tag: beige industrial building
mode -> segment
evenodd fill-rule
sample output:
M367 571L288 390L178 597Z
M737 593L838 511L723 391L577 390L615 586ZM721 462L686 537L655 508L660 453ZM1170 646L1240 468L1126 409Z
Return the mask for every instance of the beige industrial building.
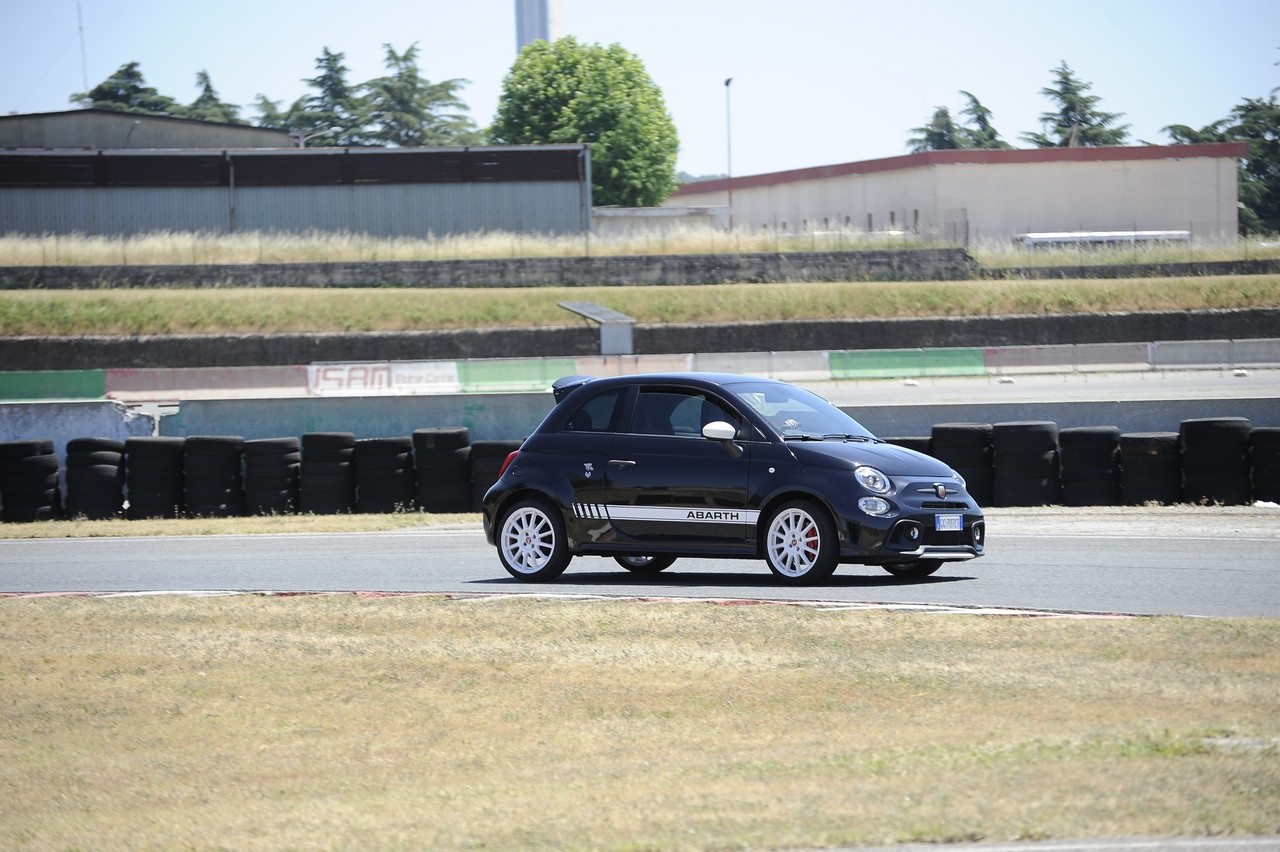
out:
M1170 146L934 151L876 160L696 182L682 186L664 203L667 207L717 210L720 225L737 229L806 233L839 230L917 234L926 239L965 245L1011 241L1029 235L1058 235L1063 241L1090 237L1117 239L1136 234L1206 242L1234 241L1237 233L1237 167L1249 151L1246 142Z

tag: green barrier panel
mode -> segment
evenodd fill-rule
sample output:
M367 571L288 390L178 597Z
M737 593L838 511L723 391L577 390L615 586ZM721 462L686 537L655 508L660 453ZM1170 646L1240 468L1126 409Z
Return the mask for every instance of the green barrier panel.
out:
M105 370L78 370L74 371L26 371L0 372L0 399L15 400L54 399L103 399L106 394Z
M986 374L985 349L913 349L891 350L837 351L828 352L829 368L834 379L896 378L922 376L961 376Z
M466 361L457 362L458 379L463 393L489 392L518 392L547 390L555 380L575 372L575 360L571 358L547 358L543 359L525 359Z

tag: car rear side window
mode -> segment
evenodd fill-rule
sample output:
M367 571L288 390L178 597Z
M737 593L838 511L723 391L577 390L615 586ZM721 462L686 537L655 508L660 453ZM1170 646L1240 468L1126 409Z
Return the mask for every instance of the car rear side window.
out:
M584 402L569 418L565 426L565 431L576 432L595 432L599 433L616 431L616 421L626 389L622 388L597 394Z

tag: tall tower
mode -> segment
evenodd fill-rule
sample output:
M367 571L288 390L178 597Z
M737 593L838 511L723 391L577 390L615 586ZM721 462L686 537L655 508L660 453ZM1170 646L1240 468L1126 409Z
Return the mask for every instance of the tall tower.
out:
M529 43L539 40L551 42L560 37L560 0L515 0L517 52Z

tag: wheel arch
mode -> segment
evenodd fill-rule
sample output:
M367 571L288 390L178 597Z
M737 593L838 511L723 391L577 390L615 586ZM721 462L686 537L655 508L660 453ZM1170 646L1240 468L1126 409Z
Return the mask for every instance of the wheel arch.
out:
M761 505L760 512L757 520L755 537L757 553L762 559L764 555L765 535L768 522L779 506L795 500L806 500L819 506L827 515L836 530L838 541L846 541L847 531L842 525L839 514L827 499L817 492L800 488L790 488L770 495Z

